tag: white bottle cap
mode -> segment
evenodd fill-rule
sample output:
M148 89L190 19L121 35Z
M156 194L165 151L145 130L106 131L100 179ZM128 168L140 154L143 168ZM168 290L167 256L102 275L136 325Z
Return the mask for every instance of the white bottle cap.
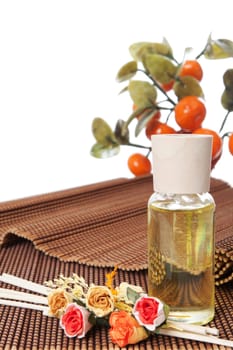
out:
M212 148L212 135L182 134L161 134L159 135L151 135L152 145L153 171L153 182L155 191L163 193L181 193L185 194L196 193L203 193L209 191L210 183L211 162Z

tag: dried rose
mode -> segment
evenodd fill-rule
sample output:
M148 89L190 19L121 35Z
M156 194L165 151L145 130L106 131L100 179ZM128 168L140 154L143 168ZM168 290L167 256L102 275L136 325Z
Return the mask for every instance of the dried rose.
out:
M132 304L135 302L128 298L128 289L132 290L133 291L137 294L139 295L143 293L143 289L139 286L133 285L126 282L121 282L119 286L120 287L116 288L118 293L118 295L117 296L119 300L123 300L123 301L128 304Z
M70 303L65 310L65 312L62 316L60 320L60 324L63 329L64 329L66 336L70 337L74 337L83 338L86 334L92 327L92 325L88 320L90 313L87 309L74 303Z
M129 344L135 344L147 338L148 338L148 334L144 327L140 326L138 322L132 315L125 311L121 310L122 311L116 311L112 312L109 319L110 329L110 333L111 341L121 347L123 347Z
M49 313L51 316L60 317L67 305L72 301L72 297L66 292L63 289L59 288L54 291L51 292L48 296Z
M139 323L139 324L143 326L150 331L154 331L157 327L164 323L166 319L166 315L164 309L164 304L158 299L154 297L145 296L145 295L141 297L136 301L136 302L133 309L133 314Z
M107 315L114 310L114 298L109 288L108 288L104 286L93 286L91 287L90 287L87 293L86 299L86 303L89 310L93 312L97 317L103 317Z

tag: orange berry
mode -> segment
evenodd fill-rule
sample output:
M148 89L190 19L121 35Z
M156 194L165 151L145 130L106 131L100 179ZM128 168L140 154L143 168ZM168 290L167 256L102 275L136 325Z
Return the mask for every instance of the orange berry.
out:
M152 120L159 120L161 116L161 112L158 110L157 109L153 116L149 121L147 124L147 125L151 123L149 122L152 122Z
M161 84L162 89L167 92L171 90L173 87L175 81L173 80L169 81L171 82Z
M222 139L219 135L218 133L213 130L204 128L200 128L193 131L193 134L202 134L211 135L213 136L212 151L212 161L216 159L220 156L222 152L222 148L223 144Z
M220 153L216 158L212 159L211 164L211 169L213 169L221 157L222 155L222 150Z
M133 153L128 159L128 167L131 172L136 176L144 175L149 174L151 173L151 169L152 169L150 160L145 156L139 153Z
M171 127L165 123L163 123L157 120L154 120L146 127L145 132L148 139L151 139L151 135L156 134L172 134L176 133L175 129Z
M201 81L203 77L203 72L202 68L200 64L197 60L186 60L182 65L179 74L179 76L191 76L198 80L199 81Z
M181 99L176 105L174 109L175 115L175 119L178 125L185 131L192 131L198 128L200 128L203 121L206 115L206 108L204 104L198 97L194 96L186 96Z
M233 133L231 134L230 134L228 143L228 147L231 154L232 156L233 154Z
M147 123L145 129L145 131L146 135L151 133L151 130L153 130L154 126L157 122L160 119L161 115L160 111L157 111L153 116Z

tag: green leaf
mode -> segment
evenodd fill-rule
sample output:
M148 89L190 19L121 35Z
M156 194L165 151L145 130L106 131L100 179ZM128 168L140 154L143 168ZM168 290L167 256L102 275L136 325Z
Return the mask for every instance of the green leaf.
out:
M136 138L139 134L145 127L150 120L155 114L158 110L154 108L149 108L151 109L147 109L141 116L137 123L135 130L135 136Z
M127 145L129 142L129 130L126 122L120 119L119 119L116 124L115 130L114 133L116 138L119 143L123 145Z
M130 61L121 67L117 74L116 80L119 82L123 82L123 81L131 79L137 72L137 62L135 61Z
M163 39L162 43L167 47L168 51L169 52L165 55L168 56L166 57L173 58L173 51L171 46L167 39L164 37L163 38ZM162 54L162 52L158 52L156 53Z
M186 47L184 51L183 59L183 63L185 61L186 57L190 57L193 50L193 48L191 47ZM182 64L182 62L179 66L179 70L181 68ZM177 72L178 74L178 71Z
M108 316L104 317L97 317L94 313L90 313L89 318L88 316L88 321L94 326L100 327L104 327L108 328L109 326L109 318Z
M233 90L229 90L225 89L224 90L221 97L221 103L222 107L228 111L232 112L233 110Z
M233 69L227 69L224 74L223 77L223 81L226 88L229 89L233 90Z
M128 87L129 93L135 105L139 108L144 108L149 106L153 106L156 100L157 96L157 91L155 87L151 84L148 82L136 80L131 80L129 83Z
M167 319L170 311L170 307L166 304L164 304L163 310L164 308L165 319Z
M135 119L141 118L141 116L145 113L152 108L150 104L148 107L142 107L138 108L131 114L127 120L124 125L124 128L128 127L131 122ZM154 109L154 105L153 103L153 107Z
M129 301L130 300L134 305L135 303L140 296L140 293L137 292L133 289L129 287L127 287L126 295Z
M102 159L111 157L117 155L120 151L120 145L117 144L113 145L105 145L98 143L97 143L93 145L90 152L93 157Z
M152 77L160 83L163 84L169 83L173 78L174 80L177 70L177 66L169 59L168 58L158 54L149 54L145 56L143 60L143 64L146 70L150 73Z
M88 321L94 326L96 326L96 317L94 313L90 313L89 318L88 316Z
M206 47L204 53L205 58L210 59L222 59L226 58L233 57L233 43L231 40L225 39L221 39L213 40L210 35L208 39Z
M204 98L204 94L199 82L199 81L191 76L182 76L184 77L179 77L179 78L175 83L173 87L174 92L176 96L177 96L179 100L184 97L186 96L190 96L191 95L199 97Z
M107 123L106 121L101 118L95 118L92 123L92 132L97 142L105 146L108 146L118 144L114 134L111 128Z
M150 54L158 54L172 58L173 56L172 50L169 44L165 38L162 43L142 42L138 42L133 44L129 47L129 51L134 60L138 61L142 61L145 55Z
M127 91L128 91L128 86L124 87L119 93L119 95Z

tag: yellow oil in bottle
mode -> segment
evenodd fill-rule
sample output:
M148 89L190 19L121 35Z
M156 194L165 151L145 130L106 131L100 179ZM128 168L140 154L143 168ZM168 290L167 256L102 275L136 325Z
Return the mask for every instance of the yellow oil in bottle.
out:
M151 201L148 207L148 291L149 295L158 297L170 307L170 312L168 318L173 321L184 322L195 324L207 324L214 316L214 251L214 216L215 204L210 202L206 204L188 207L171 206Z

